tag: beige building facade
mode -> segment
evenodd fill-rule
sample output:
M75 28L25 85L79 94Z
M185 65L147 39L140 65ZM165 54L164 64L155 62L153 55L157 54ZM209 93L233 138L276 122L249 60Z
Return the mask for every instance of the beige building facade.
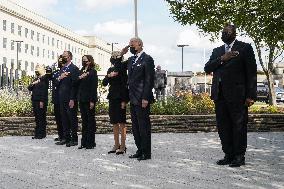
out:
M84 54L91 54L94 58L96 63L100 65L101 69L98 75L103 75L110 65L109 60L111 53L111 46L107 45L107 42L100 39L94 36L85 37L75 33L70 30L63 27L52 22L46 18L34 12L28 10L8 0L0 0L0 39L1 43L0 48L0 66L10 71L18 69L25 72L28 75L33 75L36 64L43 64L46 66L50 66L56 62L58 56L65 50L70 50L73 54L73 63L77 65L80 69L81 65L81 59Z

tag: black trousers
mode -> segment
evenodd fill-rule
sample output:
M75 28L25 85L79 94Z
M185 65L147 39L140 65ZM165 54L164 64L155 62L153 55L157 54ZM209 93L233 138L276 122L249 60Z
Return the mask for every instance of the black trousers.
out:
M57 127L58 135L59 139L62 139L60 140L64 139L64 136L62 123L60 109L60 105L59 103L55 103L54 106L54 114Z
M219 97L217 101L215 101L215 108L217 124L218 132L221 141L222 147L223 152L230 157L235 157L233 156L239 155L244 156L246 151L247 145L247 132L248 112L248 108L244 105L244 101L235 101L230 102L224 99L221 89L219 91Z
M91 111L90 106L90 102L80 102L79 105L80 105L80 109L82 121L82 133L81 146L88 147L94 147L95 145L95 134L96 130L95 111L95 106Z
M68 142L72 141L74 142L78 142L78 137L77 133L78 129L78 119L77 115L78 109L78 104L76 100L74 103L74 107L71 109L69 106L69 102L61 102L60 105L60 111L63 129L64 137L67 143Z
M140 106L135 105L131 104L130 106L132 125L132 130L135 142L136 145L138 149L137 152L139 154L143 154L148 157L151 156L151 132L150 113L150 105L148 105L145 109Z
M46 127L47 123L46 119L47 103L48 102L44 102L44 104L43 108L40 108L40 101L32 101L33 113L34 113L36 125L35 130L34 136L40 138L42 138L46 137Z

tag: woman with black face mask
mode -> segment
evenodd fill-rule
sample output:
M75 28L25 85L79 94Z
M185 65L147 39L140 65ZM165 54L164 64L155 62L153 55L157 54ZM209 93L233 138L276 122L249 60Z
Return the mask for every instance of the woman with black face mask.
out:
M45 77L45 69L43 65L37 65L35 69L35 74L36 76L32 83L28 86L28 90L32 92L32 97L31 97L34 116L35 116L36 125L35 129L35 133L32 139L41 139L46 137L46 126L47 124L46 119L46 115L48 99L48 90L49 82L48 77Z
M95 138L96 127L95 114L95 107L97 100L97 95L98 79L97 72L95 69L95 65L93 57L90 55L84 55L82 58L82 64L83 66L80 72L78 82L79 86L78 87L78 98L81 115L82 121L82 132L81 147L80 145L79 149L87 148L85 149L92 149L96 147Z
M126 66L123 65L122 60L123 57L121 56L119 51L114 51L110 59L112 66L108 69L107 74L103 80L103 86L109 85L109 92L107 97L109 100L109 112L110 122L113 126L114 138L115 143L113 147L108 153L116 153L117 155L126 153L126 147L125 143L126 137L126 104L128 101L127 77ZM119 131L121 134L121 141L119 141Z

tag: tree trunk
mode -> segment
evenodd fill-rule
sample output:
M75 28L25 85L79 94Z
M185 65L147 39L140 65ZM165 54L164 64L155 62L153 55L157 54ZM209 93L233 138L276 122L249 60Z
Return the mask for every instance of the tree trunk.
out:
M276 103L276 96L274 86L274 82L272 73L269 70L267 74L266 74L268 85L269 90L268 93L269 101L269 105L274 105L275 107Z

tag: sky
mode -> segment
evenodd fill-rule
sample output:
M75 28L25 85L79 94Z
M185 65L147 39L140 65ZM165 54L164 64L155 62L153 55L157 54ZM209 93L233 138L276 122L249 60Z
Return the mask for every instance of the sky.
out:
M186 44L190 46L184 47L184 71L203 71L204 65L208 60L214 47L222 45L221 41L211 43L208 37L202 35L195 26L182 26L171 17L167 4L164 0L138 0L138 36L144 41L144 51L153 57L156 66L159 65L164 69L170 71L181 71L182 59L182 55L181 48L177 47L178 44ZM134 36L134 0L10 0L26 8L34 11L55 23L82 35L94 35L110 43L119 43L114 47L122 48L128 44L130 38ZM246 38L242 41L248 42L252 41Z

